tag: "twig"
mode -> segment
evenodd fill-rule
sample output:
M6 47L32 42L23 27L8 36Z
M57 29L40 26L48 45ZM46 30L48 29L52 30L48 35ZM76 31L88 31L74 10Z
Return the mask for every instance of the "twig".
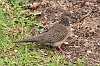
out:
M86 17L90 15L92 13L93 9L94 8L92 8L89 13L88 13L82 17L79 21L80 22Z

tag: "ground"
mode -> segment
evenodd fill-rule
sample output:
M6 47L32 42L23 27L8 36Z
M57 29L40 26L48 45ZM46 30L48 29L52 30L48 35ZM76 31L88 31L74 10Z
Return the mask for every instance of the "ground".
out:
M66 56L65 56L67 61L69 61L73 63L76 63L76 60L79 58L85 60L85 64L88 62L89 62L90 62L91 66L94 66L95 63L100 64L100 35L99 36L100 32L100 19L99 21L100 15L100 2L98 2L95 0L91 1L93 0L88 0L84 2L83 0L81 1L68 0L54 1L50 1L42 0L44 1L39 2L41 1L34 1L40 4L38 6L34 11L35 12L41 13L40 14L36 19L37 21L42 22L47 29L49 28L45 26L53 26L51 25L55 22L58 22L59 20L60 17L61 19L61 14L63 14L65 12L70 12L72 17L73 17L71 22L70 22L73 34L71 35L73 36L67 39L68 44L62 46L63 49L65 50ZM30 3L32 3L31 0ZM84 65L86 66L88 65L86 65ZM87 60L88 58L88 61Z
M29 5L27 8L27 4L21 5L24 3L28 0L19 0L11 0L5 1L7 0L3 0L1 1L0 2L0 38L1 36L0 43L0 64L3 66L99 66L100 64L100 19L99 21L100 15L100 1L98 0L30 0L29 1L28 4ZM64 13L70 14L67 16L70 18L69 22L71 27L71 31L72 31L71 35L61 47L65 52L65 55L59 52L59 48L58 51L54 51L51 46L45 46L41 44L38 45L30 43L22 43L18 44L12 42L19 39L27 38L25 37L31 37L40 33L47 30L55 23L60 21L60 19Z

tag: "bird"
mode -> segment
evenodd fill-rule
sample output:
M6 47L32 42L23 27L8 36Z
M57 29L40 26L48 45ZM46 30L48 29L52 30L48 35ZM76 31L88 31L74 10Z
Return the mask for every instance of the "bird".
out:
M59 22L55 23L51 28L44 32L36 36L31 37L33 38L28 38L20 40L14 41L14 43L28 42L33 42L31 43L35 42L33 43L38 44L49 45L54 47L58 47L61 52L64 53L64 50L62 50L61 45L66 41L69 36L70 38L70 33L71 33L69 21L70 21L67 15L65 13L61 18Z

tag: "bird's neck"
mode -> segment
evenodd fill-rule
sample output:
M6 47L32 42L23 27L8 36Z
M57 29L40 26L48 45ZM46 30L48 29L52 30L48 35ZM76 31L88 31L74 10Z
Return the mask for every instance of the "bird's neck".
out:
M65 18L61 18L61 21L58 23L65 25L66 26L70 26L69 21Z

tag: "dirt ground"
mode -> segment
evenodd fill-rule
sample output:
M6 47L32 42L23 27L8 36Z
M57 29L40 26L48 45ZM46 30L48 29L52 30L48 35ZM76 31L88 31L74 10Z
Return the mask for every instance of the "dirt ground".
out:
M71 13L70 14L71 21L70 23L72 31L73 32L72 37L69 37L68 40L65 41L68 42L66 45L62 45L62 47L65 51L66 52L66 56L65 56L67 61L69 61L73 63L76 63L76 60L79 58L84 60L85 62L84 61L85 66L87 66L86 64L90 63L92 65L90 66L95 66L95 64L100 64L100 18L99 20L100 16L100 4L99 0L63 0L59 1L53 0L47 1L49 0L35 0L37 1L30 0L30 6L31 12L34 12L37 16L38 17L34 20L38 20L36 21L43 23L43 27L45 30L51 27L55 22L59 22L60 19L62 14L65 12Z

